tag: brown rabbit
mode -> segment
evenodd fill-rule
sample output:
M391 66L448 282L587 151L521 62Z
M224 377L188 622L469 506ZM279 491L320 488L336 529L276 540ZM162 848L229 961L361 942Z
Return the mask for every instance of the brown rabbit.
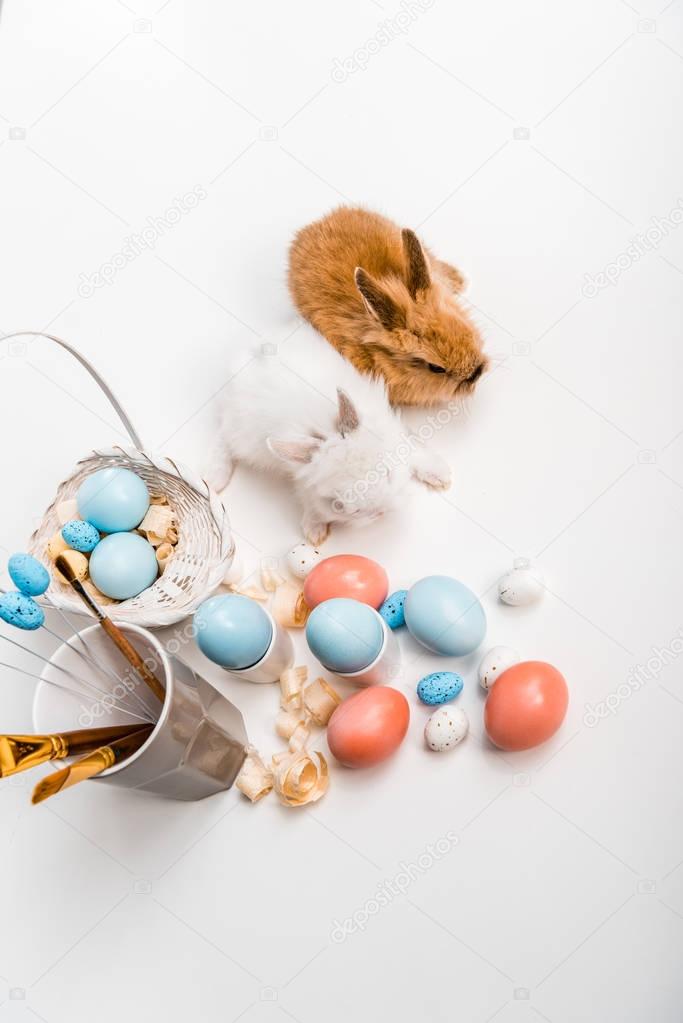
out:
M359 371L385 377L391 402L400 405L438 405L472 389L487 366L480 334L457 298L466 283L459 271L425 250L412 230L402 229L385 217L360 208L341 207L299 231L290 248L289 285L296 307Z

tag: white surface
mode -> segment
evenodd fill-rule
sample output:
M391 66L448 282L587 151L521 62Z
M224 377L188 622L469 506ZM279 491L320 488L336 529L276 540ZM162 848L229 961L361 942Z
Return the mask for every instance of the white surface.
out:
M334 535L324 550L370 553L386 565L396 589L433 570L450 572L484 595L491 645L504 643L561 667L572 689L568 720L553 742L527 754L501 755L484 746L477 654L459 663L472 733L451 755L428 754L421 737L427 714L412 695L418 677L445 664L401 636L413 720L397 759L364 774L333 768L330 792L312 811L287 812L273 798L253 808L232 793L190 806L85 784L36 809L28 803L35 776L19 776L0 785L3 933L0 945L0 1017L60 1021L213 1018L229 1022L450 1019L510 1023L680 1020L683 939L683 815L680 659L655 667L641 685L632 673L679 635L683 496L680 317L683 227L676 228L593 297L581 289L680 201L683 13L680 0L432 3L342 82L338 68L403 9L385 0L251 4L5 0L0 31L0 219L3 239L0 329L49 328L79 345L116 388L148 444L200 467L208 451L221 387L261 343L277 345L281 361L313 382L322 341L296 319L283 284L287 242L296 228L348 196L418 229L434 250L463 268L473 282L469 295L497 364L465 411L434 439L454 465L456 484L446 497L424 494L399 517L361 532ZM111 414L77 368L39 342L0 348L3 490L1 554L21 547L63 472L90 446L118 438ZM242 553L252 571L261 557L282 557L299 538L297 512L284 485L239 471L226 497ZM137 234L195 187L207 196L88 298L83 285ZM506 608L494 602L495 582L516 555L537 557L551 590L537 608ZM255 742L272 751L275 692L236 681L233 690ZM32 684L4 675L1 702L5 730L28 728ZM380 887L386 905L340 943L335 923L370 909ZM595 725L584 709L610 697L613 713ZM425 870L401 873L423 853ZM441 838L444 855L425 852Z

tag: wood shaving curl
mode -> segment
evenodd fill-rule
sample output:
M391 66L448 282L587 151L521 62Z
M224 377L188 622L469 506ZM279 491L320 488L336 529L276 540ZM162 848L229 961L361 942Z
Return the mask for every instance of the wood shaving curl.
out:
M261 582L263 589L269 593L275 593L277 588L285 583L284 577L275 569L266 565L261 565Z
M244 762L235 783L237 788L253 803L265 797L273 788L274 780L273 772L266 765L257 750L250 747Z
M285 582L276 589L271 611L278 624L285 628L303 628L308 618L310 611L304 599L303 591L293 583Z
M318 677L303 688L302 695L303 706L315 723L322 727L326 726L335 710L341 702L341 697L325 679Z
M285 709L290 710L301 707L301 692L303 687L307 680L308 674L308 669L304 666L290 668L285 670L280 677L281 701L281 706Z
M310 754L305 751L295 751L273 758L274 790L283 804L289 806L302 806L319 800L329 788L329 776L327 762L322 753L315 751Z

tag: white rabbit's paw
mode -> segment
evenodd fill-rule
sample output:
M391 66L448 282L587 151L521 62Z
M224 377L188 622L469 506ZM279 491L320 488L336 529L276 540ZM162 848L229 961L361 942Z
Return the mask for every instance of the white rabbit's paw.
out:
M235 463L227 449L219 448L213 455L207 467L206 474L206 480L215 491L219 493L227 487L231 480L235 467Z
M305 517L302 522L302 529L306 541L314 547L321 545L328 538L330 530L330 524L310 519Z
M412 475L418 481L431 489L439 491L448 490L452 483L452 473L447 463L439 457L432 456L420 458L412 467Z

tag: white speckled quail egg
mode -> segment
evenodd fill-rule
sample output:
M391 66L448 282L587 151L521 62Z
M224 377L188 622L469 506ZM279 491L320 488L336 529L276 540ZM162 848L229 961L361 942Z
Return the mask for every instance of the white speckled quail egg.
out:
M290 550L287 554L285 559L288 570L297 578L301 579L305 579L316 565L322 560L322 554L318 549L306 543L302 542Z
M497 646L488 651L480 663L478 671L479 682L483 689L488 691L502 672L520 661L520 656L516 650L507 646Z
M469 722L466 714L461 707L442 706L431 715L426 724L424 732L426 744L432 751L443 752L453 748L463 740L469 729Z
M502 576L498 583L498 593L501 600L508 605L517 606L527 605L539 601L545 589L543 576L538 568L526 559L516 559L512 570Z

